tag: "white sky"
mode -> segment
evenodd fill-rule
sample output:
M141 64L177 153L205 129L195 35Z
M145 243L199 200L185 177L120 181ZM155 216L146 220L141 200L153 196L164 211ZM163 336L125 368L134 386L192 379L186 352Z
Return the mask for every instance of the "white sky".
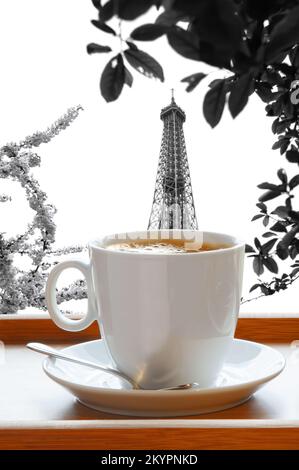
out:
M87 56L86 45L90 42L113 45L117 54L119 46L118 40L99 31L90 24L90 18L96 18L96 11L90 1L53 0L49 2L34 0L7 0L0 3L1 82L0 95L0 115L1 143L19 140L30 133L48 126L71 106L82 103L85 110L74 124L51 143L41 147L42 165L36 174L51 203L57 207L57 246L84 243L95 236L118 231L145 229L147 225L152 202L162 131L162 122L159 118L160 109L170 102L170 88L174 87L176 102L186 111L185 135L198 221L202 229L231 233L251 242L253 236L263 232L259 222L251 223L250 219L255 213L255 203L260 193L256 185L264 180L275 181L276 171L280 165L288 169L291 175L294 171L277 152L270 150L274 139L271 130L271 119L265 117L264 106L254 95L245 111L234 122L226 111L219 127L212 130L204 120L202 113L202 97L209 82L205 81L193 93L187 94L179 80L192 73L210 70L206 65L182 58L168 47L164 37L152 44L139 43L139 47L150 53L164 65L166 83L150 80L134 72L134 83L132 89L126 87L119 100L108 105L101 96L99 90L100 71L111 56L107 54ZM0 192L16 193L13 204L2 204L0 208L1 224L6 230L21 231L29 219L30 212L15 186L1 181ZM299 312L297 285L283 294L247 304L241 310L250 312ZM244 296L255 279L247 261ZM133 22L122 27L124 38L136 26ZM144 17L144 22L151 22L155 14L155 10Z

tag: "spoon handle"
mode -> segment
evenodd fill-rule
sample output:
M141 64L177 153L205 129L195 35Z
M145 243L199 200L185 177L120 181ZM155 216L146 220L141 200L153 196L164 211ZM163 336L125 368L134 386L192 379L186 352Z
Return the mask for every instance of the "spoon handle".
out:
M56 349L47 345L40 343L28 343L27 346L30 350L60 359L85 366L103 371L114 375L126 380L132 385L134 389L140 389L139 385L133 380L123 373L115 369L100 365L96 363L89 361L80 359L76 357L70 356L64 353L63 353Z

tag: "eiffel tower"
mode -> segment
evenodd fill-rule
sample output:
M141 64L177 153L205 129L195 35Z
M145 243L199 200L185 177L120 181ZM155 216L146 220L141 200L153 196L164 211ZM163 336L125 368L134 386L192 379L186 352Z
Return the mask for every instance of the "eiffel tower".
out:
M154 196L151 213L148 225L148 230L171 229L185 229L198 230L198 226L196 216L192 191L190 174L186 150L183 128L183 124L186 118L184 111L176 104L174 97L174 91L172 88L172 96L170 105L162 109L160 117L164 125L155 187Z

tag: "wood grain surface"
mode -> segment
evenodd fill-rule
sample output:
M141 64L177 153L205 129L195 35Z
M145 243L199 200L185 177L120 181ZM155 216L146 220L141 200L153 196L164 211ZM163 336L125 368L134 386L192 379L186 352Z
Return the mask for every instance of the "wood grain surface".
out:
M15 344L38 340L38 338L46 338L51 341L62 342L78 342L91 340L100 337L100 334L97 322L95 322L86 329L80 332L66 332L55 325L52 320L47 318L39 319L34 319L34 317L19 319L17 315L14 317L10 316L7 320L3 314L0 318L0 340L8 344ZM254 316L239 318L235 337L260 342L269 342L273 343L290 342L299 338L299 317L292 316L286 317L259 317Z
M90 429L86 430L76 429L21 429L0 430L0 437L1 449L14 450L19 449L56 449L60 450L69 449L73 450L84 449L109 450L140 449L157 450L161 449L166 450L184 449L189 450L214 449L221 450L254 449L295 450L299 448L299 428L262 428L256 429L251 428L231 429L223 428L187 429L176 428L170 429L166 428L150 429Z
M51 319L43 318L44 319L24 318L18 319L17 315L13 318L5 319L4 314L0 320L0 340L7 344L17 344L41 340L45 338L50 341L73 343L92 340L98 338L100 334L97 321L95 322L86 329L80 332L68 332L57 327Z
M125 416L102 413L86 408L75 401L72 395L49 379L43 372L41 367L42 359L39 355L25 348L25 343L30 340L47 342L60 347L65 346L67 341L72 344L93 339L99 336L96 323L82 333L70 333L59 330L49 319L16 319L0 320L0 338L3 342L0 358L0 449L263 449L299 449L299 365L292 341L299 339L299 318L244 318L239 320L237 336L262 342L271 343L287 357L287 365L283 373L256 393L252 399L240 406L217 413L182 418L158 419L129 418Z

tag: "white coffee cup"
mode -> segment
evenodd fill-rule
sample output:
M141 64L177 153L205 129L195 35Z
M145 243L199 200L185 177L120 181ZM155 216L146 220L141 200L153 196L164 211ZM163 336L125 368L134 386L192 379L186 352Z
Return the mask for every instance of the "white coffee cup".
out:
M123 233L90 242L89 247L90 263L79 260L68 260L56 265L49 274L46 291L46 297L49 313L55 323L63 329L70 331L82 330L97 320L107 348L116 367L134 379L144 388L153 389L195 382L204 387L210 386L217 378L229 351L235 331L238 316L242 285L244 253L244 243L229 235L201 231L204 243L227 244L227 248L194 253L159 253L110 250L107 246L112 240L123 239ZM57 307L55 292L56 282L61 272L68 268L77 268L86 277L88 293L88 310L86 316L79 320L72 320L64 316ZM164 232L145 232L126 233L128 239L164 238ZM171 232L177 238L189 239L201 232L180 230Z

